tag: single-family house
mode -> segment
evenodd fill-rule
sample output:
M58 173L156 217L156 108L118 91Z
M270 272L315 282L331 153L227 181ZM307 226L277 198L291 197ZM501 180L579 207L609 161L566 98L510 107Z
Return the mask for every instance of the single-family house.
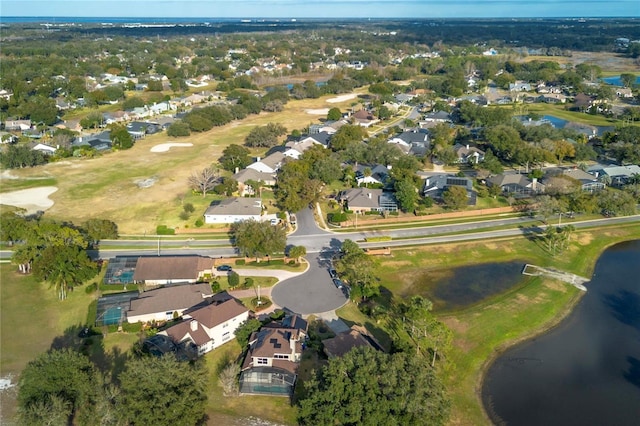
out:
M472 146L468 144L457 144L453 146L457 157L457 163L464 164L472 163L477 164L484 160L485 152L476 147Z
M153 134L159 132L162 128L156 123L135 121L130 123L126 127L128 133L135 139L139 139L144 138L148 134Z
M211 274L213 267L213 259L209 257L191 255L187 256L143 256L138 258L132 280L136 283L142 283L146 285L159 285L181 283L194 283L205 274Z
M304 349L308 326L306 321L296 314L285 317L282 321L269 323L250 336L249 347L241 369L240 382L240 393L245 394L262 394L286 396L292 396L297 376L297 370Z
M337 334L335 337L323 340L323 349L326 355L330 358L341 357L353 349L360 347L371 347L376 348L376 344L372 344L371 337L363 327L354 326L347 331Z
M110 130L108 130L96 134L92 134L80 137L75 140L72 145L76 147L88 146L97 150L100 151L111 149L112 145L112 142L110 138Z
M425 155L429 148L430 143L429 140L429 132L423 129L412 129L414 130L405 131L389 139L388 143L394 144L406 154L410 154L418 156Z
M338 197L338 201L342 202L346 208L357 213L362 213L370 211L387 212L398 210L397 202L393 193L386 192L381 189L357 188L341 191Z
M11 133L3 131L0 131L0 144L9 143L13 143L17 142L18 138L18 137Z
M52 155L53 153L54 155L57 150L57 148L53 146L47 144L41 143L35 143L31 148L32 150L41 152L47 155Z
M364 109L361 109L353 114L351 116L357 125L364 127L369 127L379 121L372 113Z
M640 176L640 166L636 165L616 166L610 166L608 167L599 165L593 167L588 170L591 173L602 182L609 182L610 187L611 186L621 187L635 180L635 176Z
M442 174L428 176L424 179L424 183L422 191L423 195L437 200L441 200L444 192L451 186L459 186L464 188L467 191L468 205L476 205L476 194L473 190L473 183L471 179L464 177Z
M527 92L532 90L531 84L526 82L521 81L517 81L514 83L510 83L509 86L509 91L516 92L523 92L523 91Z
M239 188L239 192L241 196L254 195L255 191L246 183L249 181L261 182L265 186L274 186L276 183L276 175L272 173L268 173L260 172L254 169L247 168L239 171L232 176L238 182Z
M539 96L538 95L537 101L539 102L555 104L561 103L565 103L567 98L564 94L558 93L546 93Z
M567 176L580 182L581 189L586 192L593 192L601 190L607 186L604 183L599 181L597 177L578 168L572 168L563 170L563 175Z
M160 321L166 321L181 316L186 310L204 302L208 298L214 296L211 287L208 283L202 283L198 284L172 285L143 292L137 297L131 300L129 308L126 313L128 323Z
M501 188L502 192L515 195L516 196L528 196L544 192L544 185L535 178L531 179L526 176L521 174L510 173L508 174L500 174L487 179L487 184L491 186L497 186Z
M229 224L251 219L261 221L262 207L261 200L256 198L232 197L219 201L215 201L207 209L204 214L205 223L210 224L218 223Z
M23 131L31 129L32 123L30 119L26 119L24 120L5 120L4 125L5 130L10 131Z
M444 111L436 111L427 114L424 116L423 121L429 122L444 123L448 123L452 122L451 117L451 116L448 112Z
M200 356L235 338L235 332L239 325L248 319L249 310L226 292L222 292L211 297L196 306L185 311L182 315L183 321L158 333L169 337L178 348L183 347L192 349L185 352Z
M358 187L362 185L367 186L368 184L383 185L386 183L389 177L389 169L385 166L378 164L374 165L358 164L355 167L355 177Z
M282 152L275 152L262 159L258 157L255 162L246 167L264 173L276 173L280 168L284 162L286 157Z
M633 93L631 88L623 87L616 87L615 91L616 95L620 98L624 98L628 99L629 98L633 98Z

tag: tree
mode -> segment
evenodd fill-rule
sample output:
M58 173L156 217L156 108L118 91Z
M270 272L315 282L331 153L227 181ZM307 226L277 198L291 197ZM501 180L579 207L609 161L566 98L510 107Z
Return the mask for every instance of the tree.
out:
M97 377L96 370L87 357L70 349L47 351L29 362L20 375L18 391L18 407L21 423L29 425L55 424L64 425L69 424L92 425L95 421L92 415L97 394L95 384ZM52 422L58 418L61 422Z
M171 353L161 357L150 356L139 358L129 358L126 363L125 369L119 377L121 384L121 391L117 399L121 420L130 425L151 425L155 424L176 425L191 425L200 424L204 417L207 400L207 372L203 359L192 363L178 361Z
M96 242L103 239L118 239L118 229L117 224L109 220L105 219L88 219L84 224L84 229L86 230L87 234L91 241Z
M240 346L243 350L247 348L251 334L256 331L259 330L262 324L259 320L254 318L250 318L245 321L239 325L235 332L236 340Z
M236 362L231 362L219 373L219 381L223 389L224 396L237 396L239 391L239 385L240 365Z
M6 168L18 168L31 167L47 163L48 161L46 157L42 152L33 150L28 145L16 145L10 144L7 149L0 152L0 164Z
M352 240L346 239L342 245L342 257L336 262L335 267L338 273L353 287L358 287L362 295L363 299L365 299L376 293L377 289L373 287L376 281L375 270L375 264L372 258L368 255Z
M190 136L191 131L189 125L182 121L176 121L169 126L167 130L167 135L171 137L177 137Z
M348 124L340 127L331 139L331 148L335 151L341 151L347 149L348 146L364 140L368 135L368 134L365 128L361 126Z
M294 246L289 249L289 256L292 257L296 258L296 263L300 263L301 262L301 258L307 253L306 247L302 246Z
M277 182L274 194L279 206L286 211L296 212L300 210L317 199L320 189L322 186L322 182L316 179L310 179L310 164L306 161L291 161L284 164L279 170Z
M124 125L113 124L109 135L112 142L113 147L121 149L128 149L132 147L134 143L133 138Z
M231 144L224 149L219 161L223 169L233 173L237 169L245 169L252 161L249 150L241 145Z
M213 190L216 194L230 196L238 190L238 182L234 179L230 177L223 177L220 183L214 186Z
M282 227L269 225L271 223L250 219L232 224L231 229L232 238L235 246L242 255L255 257L264 256L269 256L279 252L284 252L286 245L286 232Z
M97 266L88 256L86 251L75 245L49 245L41 252L40 256L36 257L33 263L33 272L36 279L49 281L56 289L60 300L66 299L68 289L72 288L94 277L97 273Z
M464 207L468 204L468 199L467 192L465 188L461 186L451 185L444 190L443 195L443 199L446 206L450 209L454 210L458 210Z
M327 120L332 121L337 121L341 119L342 118L342 114L339 108L335 107L334 107L330 109L329 110L327 116Z
M285 127L279 124L270 123L265 126L257 126L252 129L245 139L245 145L251 147L265 147L270 148L276 146L278 143L278 138L283 135L287 135L287 131Z
M418 199L418 195L414 183L412 179L404 179L395 183L395 195L401 209L405 212L413 211L413 210Z
M373 424L380 425L409 425L413 424L436 425L446 424L449 417L450 403L445 393L445 388L433 369L425 365L421 359L406 353L387 354L368 348L356 348L344 356L330 359L328 365L305 385L307 395L299 401L298 421L302 425L312 425L316 426Z
M548 195L542 195L537 197L536 198L536 212L541 216L544 223L547 223L548 218L557 213L564 211L563 207L559 200L555 198Z
M199 172L193 172L188 180L190 186L194 191L201 192L204 198L208 192L214 188L218 175L216 171L211 167L209 167L204 169Z
M632 73L623 73L620 75L620 79L624 87L631 88L635 84L636 80L636 76Z

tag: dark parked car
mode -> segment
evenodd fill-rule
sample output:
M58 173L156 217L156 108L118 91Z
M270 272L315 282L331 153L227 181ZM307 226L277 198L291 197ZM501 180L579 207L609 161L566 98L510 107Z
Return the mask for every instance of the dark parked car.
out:
M335 269L329 269L329 273L332 279L336 279L338 277L337 272Z
M334 285L339 289L342 289L343 285L342 281L338 279L334 278L333 281Z
M221 265L216 268L217 271L225 272L232 271L232 267L229 265Z

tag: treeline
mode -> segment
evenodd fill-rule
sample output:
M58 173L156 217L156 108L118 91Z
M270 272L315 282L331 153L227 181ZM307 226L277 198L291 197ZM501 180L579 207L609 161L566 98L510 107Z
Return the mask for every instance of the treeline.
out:
M60 299L65 299L68 291L94 277L98 272L97 264L89 256L87 250L94 247L101 239L113 239L118 237L117 225L109 220L97 219L89 219L81 227L67 222L59 222L37 215L26 217L14 212L7 212L1 215L0 241L10 244L13 248L12 262L18 265L19 270L24 273L32 272L38 280L49 282L55 289Z
M24 425L114 425L197 425L204 421L207 398L207 370L203 360L192 362L180 362L171 354L160 358L140 353L127 354L122 359L124 370L118 373L111 371L104 372L85 355L72 349L49 350L27 364L20 377L18 395L18 421ZM111 354L105 354L104 359L109 359ZM96 335L87 339L97 339Z

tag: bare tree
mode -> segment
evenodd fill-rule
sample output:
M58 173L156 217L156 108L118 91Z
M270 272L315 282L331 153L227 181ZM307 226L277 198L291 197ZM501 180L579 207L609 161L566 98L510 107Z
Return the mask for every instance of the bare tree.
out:
M240 373L240 367L236 362L231 362L220 372L219 376L219 380L221 385L223 389L223 394L226 396L237 396L239 391L238 386L238 377Z
M192 189L196 191L201 192L203 197L205 197L207 192L213 189L218 177L218 172L211 167L209 167L204 169L199 172L193 172L189 179L189 183Z

